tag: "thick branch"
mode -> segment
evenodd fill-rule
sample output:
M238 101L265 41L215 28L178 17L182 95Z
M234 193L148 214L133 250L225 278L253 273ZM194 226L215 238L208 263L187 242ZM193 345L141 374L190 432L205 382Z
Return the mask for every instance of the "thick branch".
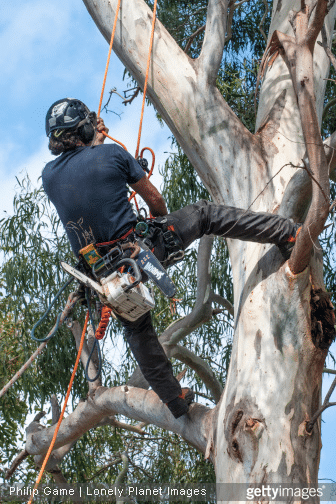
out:
M210 296L211 288L210 260L213 240L213 236L203 236L200 241L198 250L197 267L197 281L196 300L195 305L191 313L172 323L162 334L159 339L168 355L171 348L189 334L208 321L212 317L213 313ZM149 385L143 376L139 368L136 368L128 383L129 385L148 389Z
M159 427L180 434L184 439L202 452L205 451L207 439L207 427L212 418L213 410L197 404L191 406L188 414L176 420L154 392L131 387L124 386L111 389L102 387L98 388L93 396L84 401L79 403L75 410L62 421L55 446L56 449L73 442L80 438L83 434L98 424L103 416L113 415L117 412L128 417L143 422L153 423ZM29 454L43 454L47 451L56 427L52 426L27 435L26 449Z
M312 202L302 230L299 235L289 261L290 270L295 274L304 270L309 263L312 248L322 230L329 211L329 192L328 166L320 133L314 92L313 59L313 49L318 33L322 27L326 10L326 0L318 0L317 7L323 10L323 20L320 13L313 14L310 28L308 30L308 11L305 7L293 17L293 21L295 29L295 41L290 37L279 32L274 32L270 45L270 49L267 57L280 51L288 67L292 80L298 103L303 133L307 151L312 178L317 182L312 185Z
M176 358L187 365L197 373L211 393L216 403L218 403L220 399L221 395L223 391L223 387L217 379L214 373L208 364L201 358L186 348L179 345L177 345L169 352L170 356Z
M328 0L318 0L316 7L313 11L308 31L306 38L306 43L311 51L312 53L318 35L322 29L325 17L328 11Z
M225 40L227 14L228 4L228 0L209 0L205 33L201 54L198 61L200 72L209 84L214 86L221 62L224 48Z

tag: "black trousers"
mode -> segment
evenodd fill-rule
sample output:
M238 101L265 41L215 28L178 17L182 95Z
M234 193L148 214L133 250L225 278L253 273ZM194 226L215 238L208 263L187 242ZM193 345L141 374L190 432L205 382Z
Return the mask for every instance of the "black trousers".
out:
M287 242L290 237L294 237L299 226L290 220L273 214L247 211L227 206L214 204L205 200L201 200L166 216L157 218L157 222L166 218L168 226L173 226L185 249L194 241L204 235L214 234L214 235L262 243L270 243L279 245ZM135 322L121 320L125 330L125 337L142 372L147 381L163 402L167 403L181 394L181 388L179 383L173 375L171 364L158 340L157 335L153 327L150 312L148 312ZM157 246L154 242L154 253L159 260L163 260L162 240Z

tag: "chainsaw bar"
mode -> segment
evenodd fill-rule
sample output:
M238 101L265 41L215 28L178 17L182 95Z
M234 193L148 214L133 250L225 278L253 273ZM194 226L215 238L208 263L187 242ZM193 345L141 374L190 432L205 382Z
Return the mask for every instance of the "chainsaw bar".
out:
M157 285L164 295L169 298L174 297L176 291L176 287L172 280L169 277L166 271L159 261L147 246L139 239L136 240L142 251L134 258L140 269Z
M98 283L88 277L73 267L64 262L61 262L61 267L68 273L74 277L87 287L91 288L98 292L99 294L104 295L104 292L102 286Z

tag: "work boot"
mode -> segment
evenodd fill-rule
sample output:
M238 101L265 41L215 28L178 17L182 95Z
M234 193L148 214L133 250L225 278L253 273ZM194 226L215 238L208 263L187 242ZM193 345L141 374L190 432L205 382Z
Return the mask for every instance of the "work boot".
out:
M189 409L189 405L193 402L194 398L194 393L192 389L188 388L183 388L182 393L178 397L167 403L169 409L175 418L178 418L187 413Z
M278 245L278 247L285 261L289 260L290 257L296 241L298 235L302 228L302 224L297 224L294 236L290 236L286 242Z

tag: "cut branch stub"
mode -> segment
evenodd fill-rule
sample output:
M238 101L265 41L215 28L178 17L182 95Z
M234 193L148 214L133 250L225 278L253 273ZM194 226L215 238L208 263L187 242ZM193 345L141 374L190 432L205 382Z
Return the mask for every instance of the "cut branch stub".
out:
M225 436L228 442L228 453L230 457L238 463L242 463L251 472L257 459L259 450L259 442L265 429L265 421L258 409L258 407L245 400L240 400L232 409L228 408L229 413L224 421L224 426Z

